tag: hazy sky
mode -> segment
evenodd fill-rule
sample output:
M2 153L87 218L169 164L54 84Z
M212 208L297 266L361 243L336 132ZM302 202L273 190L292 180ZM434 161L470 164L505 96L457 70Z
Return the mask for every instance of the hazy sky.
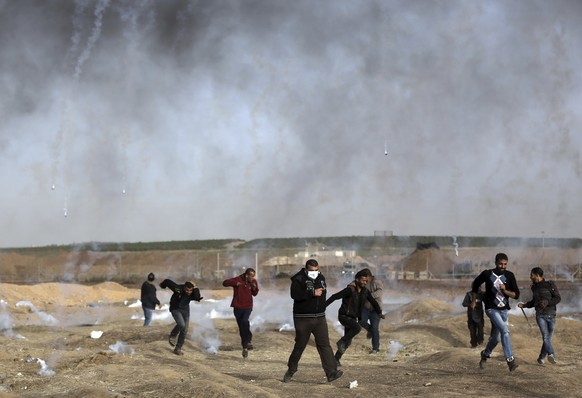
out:
M0 180L3 184L0 202L1 247L96 241L119 242L199 239L371 235L377 230L388 230L400 235L542 236L551 237L582 237L582 157L582 2L535 0L496 1L248 0L150 1L126 0L0 0Z

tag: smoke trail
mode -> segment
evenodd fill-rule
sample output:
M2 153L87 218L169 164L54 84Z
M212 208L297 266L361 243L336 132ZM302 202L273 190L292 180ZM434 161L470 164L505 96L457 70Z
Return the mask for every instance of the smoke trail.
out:
M67 53L67 59L72 59L78 48L81 41L83 30L83 18L85 11L89 4L89 0L76 0L75 3L75 7L72 19L73 33L71 37L71 46Z
M198 1L194 0L189 2L185 10L183 12L182 10L178 11L176 15L177 29L175 37L173 42L170 48L170 55L175 57L177 46L184 40L184 36L186 32L187 23L193 14L194 16L194 10L198 4Z
M75 80L78 80L81 74L83 66L88 59L91 53L92 49L98 40L101 34L102 22L103 15L109 4L110 0L99 0L94 13L95 17L95 21L93 29L91 35L88 40L87 44L80 56L77 62L74 75Z
M43 324L48 325L56 325L59 323L57 319L51 315L39 310L29 301L20 301L16 303L16 307L27 307L31 309L31 311L37 315Z
M13 337L13 329L12 331L13 323L13 319L8 311L8 304L5 300L0 300L0 330L4 331L4 334L9 337Z

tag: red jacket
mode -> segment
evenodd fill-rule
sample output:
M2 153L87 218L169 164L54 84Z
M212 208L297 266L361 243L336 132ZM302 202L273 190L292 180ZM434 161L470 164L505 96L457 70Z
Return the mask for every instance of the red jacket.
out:
M255 278L252 283L247 283L245 273L236 277L229 279L223 281L223 286L228 287L233 287L234 291L231 307L245 309L253 309L253 296L257 295L259 291L258 284Z

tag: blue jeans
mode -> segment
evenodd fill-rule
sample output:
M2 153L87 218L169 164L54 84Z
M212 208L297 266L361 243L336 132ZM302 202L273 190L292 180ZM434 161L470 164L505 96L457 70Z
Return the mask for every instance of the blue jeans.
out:
M149 326L151 323L153 317L153 313L154 309L150 308L142 307L143 308L144 316L144 325L142 326Z
M507 325L508 315L508 310L504 309L486 309L485 312L491 322L492 328L490 337L483 354L489 357L499 342L501 342L504 356L506 360L513 356L509 330Z
M539 357L540 359L544 359L548 354L554 354L554 351L551 340L555 328L556 322L556 315L536 315L536 320L540 330L542 337L543 342Z
M186 336L188 332L189 320L189 307L184 309L176 309L171 311L171 314L175 321L177 325L171 331L170 335L174 337L177 336L176 349L180 349L183 345L185 341Z
M373 310L370 310L364 307L361 312L361 316L360 323L367 331L371 333L372 339L372 349L379 351L380 345L379 329L380 319L379 315Z

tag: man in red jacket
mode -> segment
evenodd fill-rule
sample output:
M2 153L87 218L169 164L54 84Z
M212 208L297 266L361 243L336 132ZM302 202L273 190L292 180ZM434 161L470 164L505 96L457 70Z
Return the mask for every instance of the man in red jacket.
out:
M255 278L256 273L254 269L248 267L242 275L229 279L223 281L223 286L228 287L233 287L233 298L231 303L237 323L241 340L243 358L248 358L248 350L253 349L252 342L252 333L250 329L250 325L249 318L253 308L253 296L257 295L259 291L258 283Z

